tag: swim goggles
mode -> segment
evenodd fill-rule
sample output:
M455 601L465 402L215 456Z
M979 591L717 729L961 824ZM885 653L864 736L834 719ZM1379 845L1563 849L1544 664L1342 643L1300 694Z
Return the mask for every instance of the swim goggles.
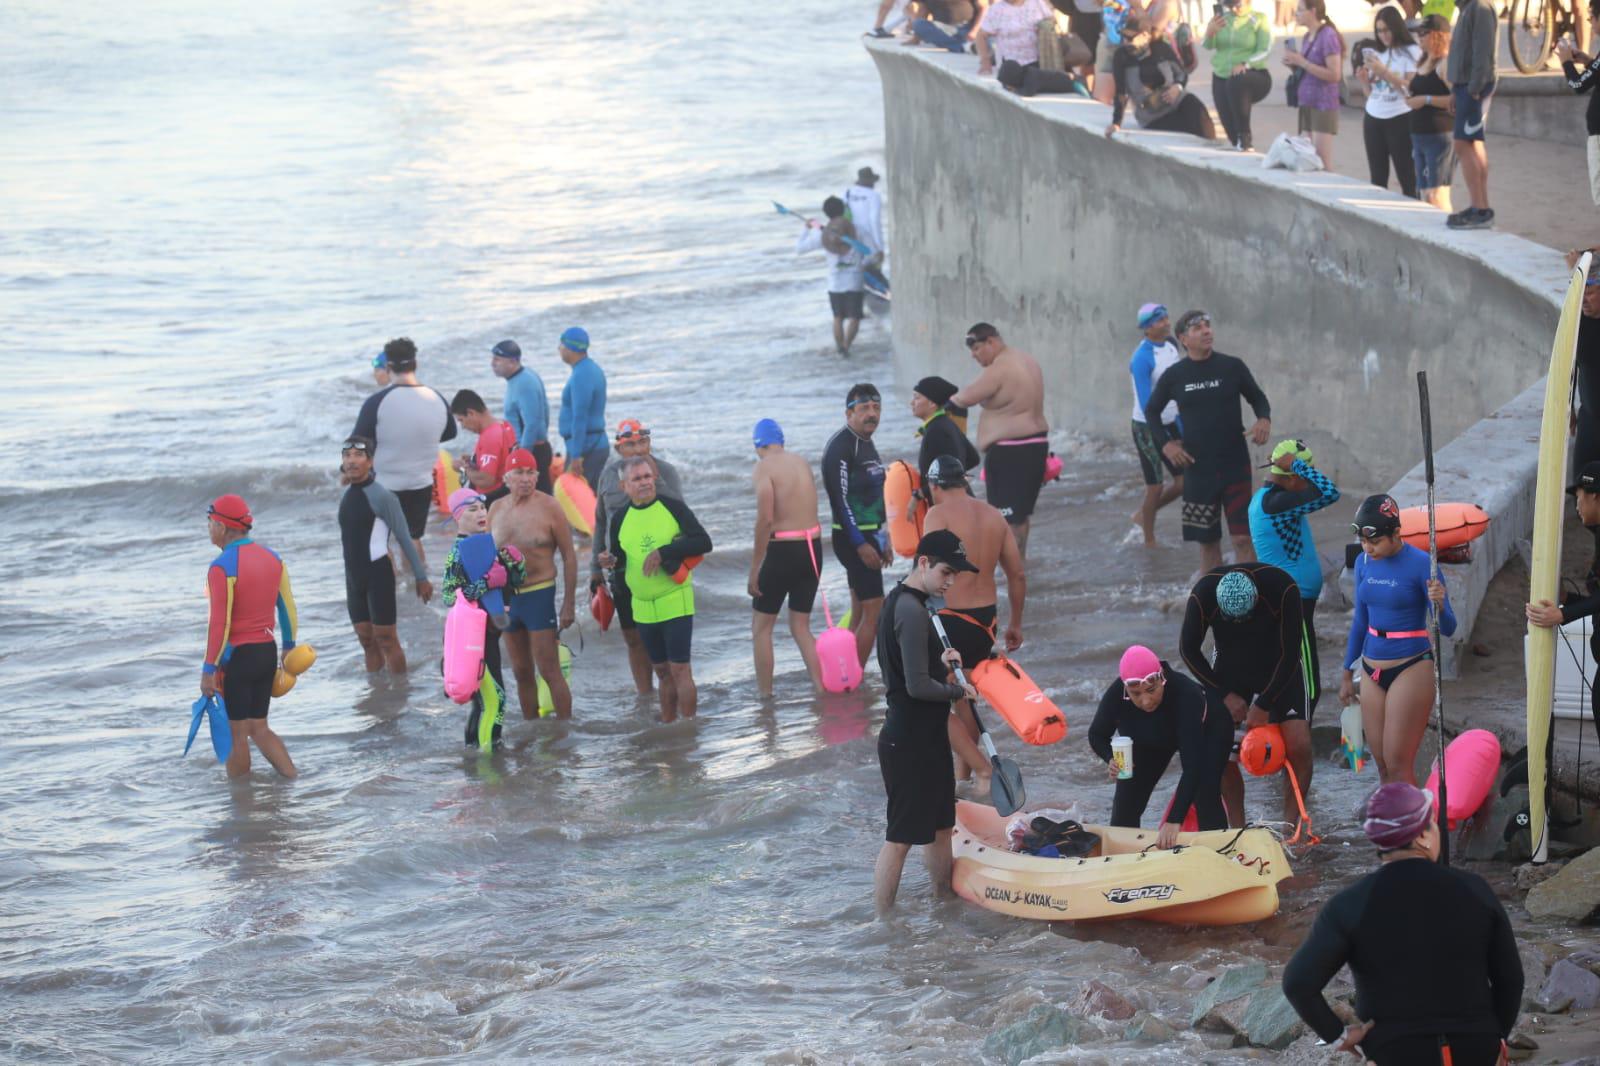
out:
M357 450L369 456L371 455L371 449L368 442L364 440L352 438L344 441L341 447L341 451Z
M1154 691L1164 683L1164 671L1158 670L1140 679L1122 679L1127 696L1131 696Z
M1390 535L1396 531L1388 528L1380 528L1375 526L1352 523L1350 527L1353 534L1364 540L1373 540Z
M647 428L641 427L637 428L630 427L621 431L616 434L615 440L620 441L624 441L636 439L648 439L651 435L651 431Z
M881 395L875 393L873 394L864 394L846 403L846 410L853 410L855 407L867 404L877 404L881 406Z

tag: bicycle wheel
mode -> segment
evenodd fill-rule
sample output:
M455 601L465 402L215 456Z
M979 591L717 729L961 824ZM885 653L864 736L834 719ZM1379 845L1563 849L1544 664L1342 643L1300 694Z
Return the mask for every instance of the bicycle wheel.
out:
M1543 70L1552 50L1555 36L1553 0L1510 0L1508 11L1509 46L1512 59L1518 70L1527 74L1536 73Z

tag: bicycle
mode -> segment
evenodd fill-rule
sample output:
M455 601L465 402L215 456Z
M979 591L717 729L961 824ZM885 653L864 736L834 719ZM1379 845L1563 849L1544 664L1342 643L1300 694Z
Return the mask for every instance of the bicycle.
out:
M1583 0L1510 0L1507 8L1508 40L1513 64L1525 75L1544 71L1557 39L1570 34L1576 37L1578 25L1575 5Z

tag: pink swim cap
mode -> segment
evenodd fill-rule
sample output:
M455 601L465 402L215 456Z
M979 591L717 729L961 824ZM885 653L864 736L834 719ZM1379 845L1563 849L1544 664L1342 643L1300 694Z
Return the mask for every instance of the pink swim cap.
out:
M1158 656L1150 649L1141 645L1132 645L1124 652L1119 663L1119 677L1125 681L1140 681L1162 669Z
M462 487L451 493L447 502L452 517L458 519L465 508L475 502L485 500L484 495L471 487Z

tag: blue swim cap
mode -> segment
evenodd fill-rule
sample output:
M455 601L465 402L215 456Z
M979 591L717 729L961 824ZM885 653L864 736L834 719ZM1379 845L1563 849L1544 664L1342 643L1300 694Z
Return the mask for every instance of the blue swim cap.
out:
M563 332L560 337L560 344L572 352L587 353L590 343L590 337L582 327L570 327Z
M782 429L774 419L764 418L756 423L753 432L753 444L756 449L775 444L785 444L785 439Z
M373 369L387 369L387 356L384 351L380 351L372 360L372 364Z
M1241 619L1249 615L1256 605L1257 589L1251 577L1245 572L1236 570L1223 575L1217 586L1216 595L1218 607L1222 614L1233 619Z

